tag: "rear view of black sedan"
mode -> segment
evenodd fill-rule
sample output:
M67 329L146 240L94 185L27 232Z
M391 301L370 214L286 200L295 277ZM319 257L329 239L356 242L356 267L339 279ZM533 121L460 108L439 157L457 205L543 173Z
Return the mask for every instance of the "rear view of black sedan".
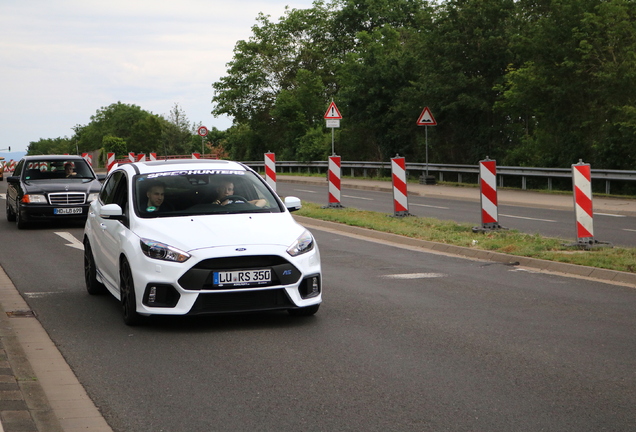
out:
M101 187L98 177L88 163L81 156L63 155L44 155L40 156L26 156L18 162L12 176L7 177L6 212L7 220L11 222L15 221L18 228L22 229L32 222L47 220L61 220L72 219L85 220L87 216L90 202L97 198Z

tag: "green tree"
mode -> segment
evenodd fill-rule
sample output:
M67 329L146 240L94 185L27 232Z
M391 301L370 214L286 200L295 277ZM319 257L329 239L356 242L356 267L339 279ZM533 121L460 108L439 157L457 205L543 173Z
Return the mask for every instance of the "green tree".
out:
M30 142L27 148L27 155L37 155L60 154L76 154L76 149L70 138L65 137L63 138L59 137L52 139L45 139L41 138L40 140Z

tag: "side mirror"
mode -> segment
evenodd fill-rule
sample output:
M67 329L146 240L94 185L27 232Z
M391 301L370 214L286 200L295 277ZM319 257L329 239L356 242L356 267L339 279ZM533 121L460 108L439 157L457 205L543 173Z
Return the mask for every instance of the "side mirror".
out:
M302 208L301 200L300 199L296 197L291 196L289 197L285 197L284 202L286 208L291 212L296 211Z
M7 178L7 182L12 184L16 184L20 182L19 181L20 177L18 176L10 176L8 177Z
M108 204L101 207L100 212L100 217L106 219L123 220L124 218L122 208L117 204Z

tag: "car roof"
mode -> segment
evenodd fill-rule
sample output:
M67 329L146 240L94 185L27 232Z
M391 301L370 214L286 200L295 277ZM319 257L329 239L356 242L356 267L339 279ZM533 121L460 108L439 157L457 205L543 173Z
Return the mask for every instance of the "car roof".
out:
M22 158L25 160L33 160L37 159L39 160L43 159L52 160L84 160L84 158L80 156L76 155L29 155Z
M165 172L185 170L201 170L205 169L220 170L218 169L227 170L246 171L248 168L241 163L232 161L224 160L200 159L168 159L164 160L150 161L120 164L118 168L123 168L128 167L139 174L144 174L160 172Z

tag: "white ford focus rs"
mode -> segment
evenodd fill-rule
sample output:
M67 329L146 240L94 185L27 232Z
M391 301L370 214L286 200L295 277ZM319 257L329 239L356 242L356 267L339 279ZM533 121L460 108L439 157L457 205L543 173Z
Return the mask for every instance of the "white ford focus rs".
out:
M136 325L147 315L187 315L277 310L286 310L293 315L311 315L317 312L322 300L322 282L319 250L312 234L294 220L289 212L301 208L299 198L287 197L283 202L258 174L242 163L211 160L167 160L124 164L111 171L103 185L98 199L91 204L84 232L84 264L86 287L90 294L109 292L120 300L125 324Z

